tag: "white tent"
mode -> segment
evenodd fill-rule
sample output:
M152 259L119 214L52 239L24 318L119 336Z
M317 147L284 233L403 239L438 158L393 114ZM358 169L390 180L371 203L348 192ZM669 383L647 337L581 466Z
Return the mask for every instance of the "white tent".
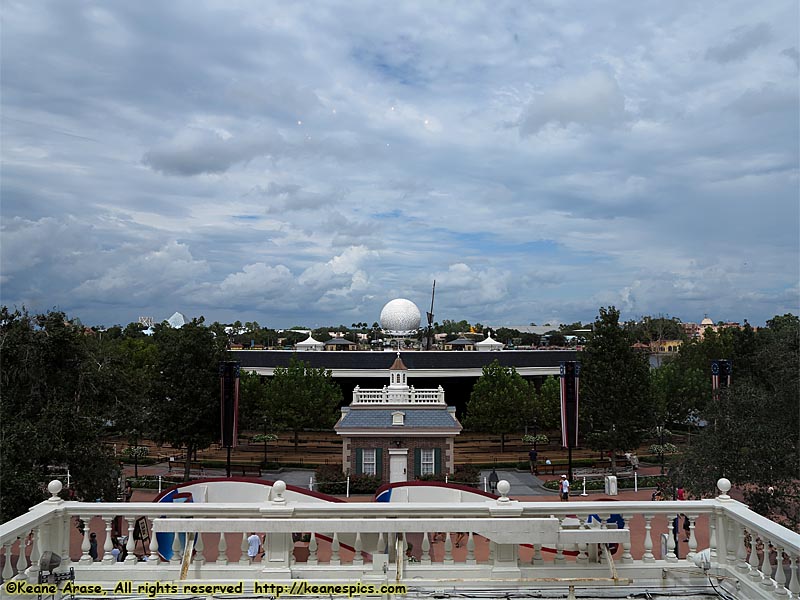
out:
M504 344L493 339L490 334L483 340L476 343L475 342L475 346L478 351L499 351L504 348Z
M305 340L297 343L296 346L296 351L321 351L324 347L324 343L316 340L309 333L309 337Z

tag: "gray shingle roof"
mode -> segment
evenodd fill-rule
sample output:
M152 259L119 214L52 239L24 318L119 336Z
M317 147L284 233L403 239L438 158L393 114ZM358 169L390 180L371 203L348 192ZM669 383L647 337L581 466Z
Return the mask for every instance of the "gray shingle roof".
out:
M460 431L461 427L453 415L446 407L425 409L409 409L396 407L381 409L372 407L366 408L351 409L341 417L335 428L336 430L347 429L389 429L401 431L411 428L420 429L450 429L454 431ZM402 411L405 416L403 426L392 426L392 413Z

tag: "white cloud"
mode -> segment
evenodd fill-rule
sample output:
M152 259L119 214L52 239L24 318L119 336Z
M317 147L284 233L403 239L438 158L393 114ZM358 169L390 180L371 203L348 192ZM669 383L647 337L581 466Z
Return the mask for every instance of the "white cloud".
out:
M548 125L564 127L573 124L590 127L597 126L613 126L625 120L626 116L625 105L625 98L615 78L607 73L600 71L594 71L584 75L563 79L543 92L536 95L525 111L520 121L520 135L527 136L535 134Z
M565 4L467 6L387 4L366 12L359 4L337 2L320 7L288 2L267 11L251 1L218 4L199 3L119 4L7 3L3 16L3 122L0 261L2 302L44 310L57 305L90 322L127 322L142 314L167 316L176 310L213 319L254 319L279 326L375 320L385 302L399 295L426 304L432 278L437 278L437 317L513 323L590 320L600 304L616 303L638 313L667 313L693 320L707 313L759 323L798 304L795 289L800 260L798 190L797 5L778 0L587 7L578 14Z

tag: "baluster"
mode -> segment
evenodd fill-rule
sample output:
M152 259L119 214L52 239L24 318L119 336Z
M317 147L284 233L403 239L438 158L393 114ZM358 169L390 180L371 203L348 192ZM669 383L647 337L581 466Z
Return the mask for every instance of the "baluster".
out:
M621 563L632 563L633 559L631 554L631 550L630 533L628 535L628 541L623 542L622 547L623 551L621 559ZM630 523L633 518L633 514L621 514L624 522L624 529L630 531Z
M750 531L750 553L748 563L751 567L749 575L753 579L757 579L761 578L761 573L759 569L759 565L757 549L757 537L755 531Z
M689 542L689 551L686 556L687 560L693 560L697 552L696 523L698 515L694 514L691 515L687 514L686 516L689 520L690 525Z
M150 552L149 557L150 562L157 565L160 561L160 556L158 552L159 548L157 532L153 531L152 536L150 540L149 547Z
M466 564L474 565L477 562L475 558L475 546L474 535L471 530L468 534L467 549L467 553Z
M717 562L718 565L728 565L728 547L726 518L723 509L715 509L715 514L714 519L716 526L715 530L716 534Z
M227 544L226 537L224 532L220 532L219 536L218 545L218 556L215 564L224 565L228 565L229 563L227 555Z
M565 563L565 558L563 554L563 545L560 540L560 534L559 536L559 540L556 545L556 554L554 560L555 563ZM561 530L563 523L565 517L561 516L558 517L559 523L559 531Z
M589 560L588 553L588 543L578 543L578 554L576 558L576 563L581 564L587 564ZM579 523L579 529L583 529L586 528L586 523L587 519L585 515L578 515Z
M670 515L666 515L667 523L667 556L661 558L665 558L668 561L673 562L677 561L675 538L675 518Z
M385 553L386 549L386 544L384 534L384 532L380 532L377 539L375 554L376 553L380 554Z
M736 569L741 572L744 573L748 571L749 567L746 560L747 558L747 551L744 543L746 534L746 529L739 525L737 534L738 542L737 540Z
M105 529L105 537L103 545L103 553L102 562L106 564L115 562L115 558L111 553L113 549L112 528L112 518L108 517L104 517Z
M340 553L340 544L338 538L338 533L334 532L332 537L331 546L331 553L330 564L335 566L341 564Z
M181 563L182 559L182 549L178 532L174 532L172 542L172 555L170 561L172 563ZM130 557L130 553L125 561L127 563Z
M798 562L800 559L798 555L789 555L791 576L788 590L792 593L794 599L800 595L800 579L798 576Z
M608 521L611 517L610 513L602 513L598 515L600 518L600 526L601 530L608 530ZM599 544L598 560L599 559L603 558L604 553L608 552L607 544Z
M31 563L26 572L27 577L29 581L33 581L38 580L39 565L39 561L41 557L43 544L42 540L43 530L41 525L34 528L33 533L32 546L30 558Z
M789 595L785 586L786 582L786 578L783 563L783 559L784 555L783 548L779 547L776 547L776 573L774 579L776 586L775 594L778 596L786 596Z
M62 560L61 568L68 572L68 564L72 562L70 554L70 545L71 523L69 515L65 514L62 519L62 528L61 526L62 533L61 538L62 546L62 550L61 554ZM89 528L89 524L88 520L85 524L85 532L88 532Z
M710 561L712 565L717 563L717 547L716 524L716 514L712 511L709 515L709 539Z
M423 533L422 544L421 564L430 565L432 561L431 560L430 549L431 545L428 533Z
M452 551L453 545L451 537L451 533L449 532L445 532L444 551L444 555L443 564L451 565L455 563L452 555Z
M4 544L5 562L2 572L2 577L3 581L7 581L11 579L14 574L12 566L11 553L11 543Z
M644 549L645 551L642 558L643 562L653 562L656 561L652 552L653 547L652 532L652 520L655 516L652 514L645 514L643 516L645 520L645 528Z
M242 537L240 545L241 554L240 555L239 564L250 564L252 561L248 554L248 542L247 540L248 536L246 532L242 532Z
M316 534L312 532L310 535L309 547L309 555L307 560L307 564L312 565L317 565L319 561L318 560L318 544L316 538Z
M770 542L768 539L764 539L763 554L763 558L761 568L764 577L761 582L762 585L766 587L772 587L773 583L771 579L772 569L770 559Z
M192 561L194 563L201 564L205 564L204 549L204 536L202 532L197 532L195 542L195 555Z
M533 554L531 564L536 565L541 565L543 562L543 558L541 552L542 544L533 544Z
M84 530L83 539L81 545L82 556L80 557L79 562L84 564L93 562L93 558L89 555L90 545L90 536L89 519L87 519L86 524Z
M364 561L362 552L363 550L363 544L360 532L357 531L354 546L354 554L352 564L355 565L363 565Z
M137 558L135 554L134 525L135 517L130 515L126 515L125 518L128 524L128 537L126 546L127 554L124 562L127 564L134 564L137 562ZM175 537L177 540L177 533ZM179 557L178 562L181 561Z
M738 542L738 532L739 528L734 520L727 517L724 518L728 525L726 532L727 560L727 564L735 565L737 560Z
M25 572L28 566L26 554L26 543L28 539L27 535L19 538L19 547L18 558L16 566L17 576L18 579L23 579L25 575Z

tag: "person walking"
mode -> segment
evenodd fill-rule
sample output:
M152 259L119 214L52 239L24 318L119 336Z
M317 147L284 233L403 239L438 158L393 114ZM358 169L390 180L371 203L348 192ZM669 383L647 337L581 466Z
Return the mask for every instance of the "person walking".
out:
M253 532L247 539L248 548L247 552L251 562L254 562L261 550L262 544L261 539L257 533Z
M537 460L538 454L535 448L532 448L529 452L530 471L532 475L538 474Z
M97 535L93 531L90 535L90 544L89 555L93 561L98 561L98 550Z
M561 501L569 501L569 497L570 483L565 474L561 474L561 479L559 485L560 495Z

